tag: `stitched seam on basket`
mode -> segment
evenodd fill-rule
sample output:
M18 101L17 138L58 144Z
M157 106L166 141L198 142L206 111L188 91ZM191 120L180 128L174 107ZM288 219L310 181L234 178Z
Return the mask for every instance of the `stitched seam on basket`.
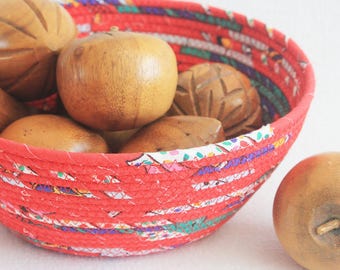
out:
M196 223L197 221L201 221L193 232L196 232L201 229L205 229L210 226L214 225L213 223L222 221L229 216L233 214L233 211L225 213L222 213L211 219L208 219L200 217L184 222L172 222L166 219L150 222L136 222L130 225L123 223L92 223L79 221L59 219L59 220L41 216L27 208L25 209L26 213L24 213L10 204L0 200L0 205L3 210L11 214L21 218L21 222L29 223L33 225L46 226L52 226L57 229L67 232L72 232L96 234L100 234L104 233L109 234L135 234L146 233L152 231L165 231L182 232L185 234L189 234L193 231L187 232L183 231L183 224L192 223ZM204 225L205 221L209 222L205 225ZM39 222L34 224L30 222Z
M245 148L240 150L244 150L239 152L240 156L236 157L231 157L226 161L224 161L215 165L209 165L205 166L203 165L194 175L206 174L207 173L218 172L222 170L227 169L251 162L251 161L261 157L261 156L266 155L281 146L280 142L284 139L285 143L289 140L290 136L291 135L287 134L281 137L274 140L269 140L268 144L264 144L260 147L256 147L253 152L247 152ZM161 172L155 171L150 174L157 174ZM163 163L159 163L162 167Z
M267 35L262 32L261 32L259 27L253 27L244 25L253 32L257 34L256 36L259 36L264 37L272 43L274 43L279 48L283 51L285 52L285 57L284 57L293 69L295 71L297 79L298 78L304 78L303 74L306 67L305 65L304 69L301 65L297 64L291 64L297 62L297 60L292 54L291 50L286 50L290 39L285 35L275 29L272 29L273 33L272 37L269 35L268 30L269 29L267 25L264 25ZM286 39L286 43L284 44L280 43L276 38L276 32L283 35ZM299 50L303 53L299 56L304 58L299 60L301 61L301 60L305 61L307 65L310 64L308 58L307 60L303 52L299 49ZM302 82L300 82L301 86L305 84L305 80ZM266 44L268 44L268 42L265 43L262 39L260 40ZM290 77L292 75L287 71L289 73Z
M11 189L9 187L9 191L11 191ZM83 202L84 205L87 204ZM88 204L91 205L91 203ZM266 162L266 161L265 160L265 162ZM136 199L137 199L137 198L136 197ZM140 198L139 197L139 199L140 199ZM104 198L104 200L105 200L105 199ZM106 201L107 201L107 200L106 199ZM93 205L93 204L92 203L92 205Z
M148 212L145 216L160 216L180 213L178 211L184 212L188 212L194 210L201 209L207 207L215 206L220 204L224 204L230 200L232 201L225 206L224 209L232 208L237 205L241 205L256 192L256 191L265 181L268 177L267 173L261 176L255 181L240 189L236 191L231 192L225 195L221 195L217 197L199 201L198 202L164 209L155 209ZM236 199L235 201L231 199Z

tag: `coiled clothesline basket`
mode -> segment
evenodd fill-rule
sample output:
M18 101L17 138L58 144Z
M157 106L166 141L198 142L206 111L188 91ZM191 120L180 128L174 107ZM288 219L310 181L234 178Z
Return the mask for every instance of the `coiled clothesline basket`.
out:
M300 132L314 93L314 79L312 67L302 50L291 40L281 33L256 20L251 20L242 15L212 7L204 7L197 3L153 0L116 0L94 1L63 1L65 7L72 16L77 25L80 37L99 31L107 31L114 25L123 31L145 32L164 39L171 45L177 56L179 72L201 62L219 62L231 65L248 76L260 95L263 112L264 127L247 134L215 144L196 148L150 153L110 154L92 154L72 153L35 148L0 138L0 222L34 245L65 253L88 256L108 256L112 257L138 255L170 250L209 235L231 218L263 184L284 157Z

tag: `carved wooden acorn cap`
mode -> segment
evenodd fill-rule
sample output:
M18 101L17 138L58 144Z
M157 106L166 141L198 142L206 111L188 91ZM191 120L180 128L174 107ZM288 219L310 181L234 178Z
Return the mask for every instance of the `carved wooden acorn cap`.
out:
M51 0L0 0L0 87L12 95L24 101L29 101L42 98L48 96L55 87L55 67L58 54L65 44L75 37L76 33L76 27L72 18L64 8L57 3Z

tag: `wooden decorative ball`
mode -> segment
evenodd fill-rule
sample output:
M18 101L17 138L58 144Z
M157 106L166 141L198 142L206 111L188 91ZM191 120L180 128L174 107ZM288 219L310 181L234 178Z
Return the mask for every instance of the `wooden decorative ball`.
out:
M173 104L169 112L170 115L196 115L216 118L222 122L226 139L234 137L258 128L262 125L262 113L259 96L255 88L251 86L250 80L246 76L229 65L218 63L203 63L191 67L190 69L179 74L178 86Z
M0 41L1 45L0 50L0 87L13 96L23 101L30 101L46 97L55 91L55 73L57 57L59 52L76 34L76 27L71 16L63 7L54 1L50 0L0 0Z

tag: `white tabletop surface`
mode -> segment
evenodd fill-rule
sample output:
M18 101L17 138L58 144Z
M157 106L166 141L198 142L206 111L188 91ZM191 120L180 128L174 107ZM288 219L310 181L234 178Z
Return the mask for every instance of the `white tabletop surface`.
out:
M147 256L115 259L101 258L85 258L60 254L34 247L16 237L0 224L0 269L8 270L17 269L42 269L55 270L80 269L84 270L91 269L124 269L128 270L139 269L175 270L186 269L226 269L233 270L240 269L265 270L302 269L283 250L275 234L272 219L272 209L274 196L278 186L285 174L299 161L311 155L328 151L340 151L339 127L340 103L340 32L339 28L340 8L340 0L289 0L281 1L253 0L205 1L196 1L203 3L244 14L251 18L255 18L279 30L295 40L305 52L314 66L316 78L316 94L302 132L286 157L271 177L240 211L234 217L211 236L173 251Z

